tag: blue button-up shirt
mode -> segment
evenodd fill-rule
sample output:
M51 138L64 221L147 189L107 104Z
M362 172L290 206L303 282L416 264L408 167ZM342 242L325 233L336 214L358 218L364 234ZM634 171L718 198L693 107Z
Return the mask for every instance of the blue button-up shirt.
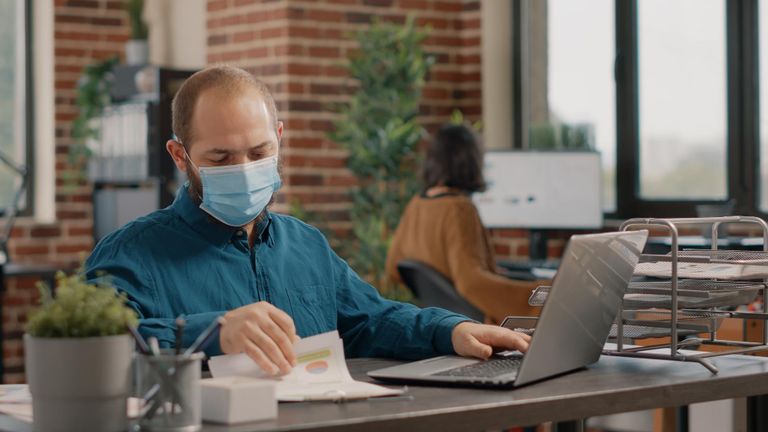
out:
M343 339L347 356L388 357L415 359L454 352L451 341L452 328L468 318L437 308L418 309L414 305L385 300L333 252L325 238L318 230L290 216L269 213L256 227L256 240L251 248L245 230L228 227L212 220L190 197L186 187L181 187L172 206L133 221L101 240L86 263L87 277L91 282L106 276L118 290L125 293L140 319L140 331L144 337L156 336L163 347L174 346L175 318L183 314L187 322L182 343L187 347L215 318L229 310L260 301L266 301L289 314L293 319L299 336L305 337L337 329ZM221 354L219 341L215 340L205 352L210 355Z

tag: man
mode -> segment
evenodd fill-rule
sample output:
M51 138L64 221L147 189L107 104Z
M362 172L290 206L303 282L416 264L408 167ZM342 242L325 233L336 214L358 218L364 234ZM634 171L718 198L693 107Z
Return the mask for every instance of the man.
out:
M164 348L175 344L175 318L183 314L187 322L182 343L187 347L216 316L225 315L219 338L206 351L209 355L244 352L269 374L287 373L296 362L291 343L298 338L337 329L344 341L346 355L411 359L449 353L486 358L492 353L492 347L526 350L529 337L502 328L470 322L466 317L436 308L422 308L383 299L332 251L321 232L292 217L270 213L266 209L280 185L278 162L283 125L277 118L275 103L267 88L245 71L230 67L212 67L194 74L179 89L172 106L174 139L167 142L166 148L178 168L190 178L171 206L134 221L99 242L86 264L88 278L92 280L107 275L120 292L125 292L140 318L140 332L146 337L156 337Z

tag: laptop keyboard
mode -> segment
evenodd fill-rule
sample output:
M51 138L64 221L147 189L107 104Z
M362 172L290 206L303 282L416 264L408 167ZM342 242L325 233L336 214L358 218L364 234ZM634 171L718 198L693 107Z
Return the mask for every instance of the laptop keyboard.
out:
M486 361L443 371L431 375L434 376L469 377L488 378L493 378L498 376L517 372L522 362L523 357L515 357L513 358L493 359Z

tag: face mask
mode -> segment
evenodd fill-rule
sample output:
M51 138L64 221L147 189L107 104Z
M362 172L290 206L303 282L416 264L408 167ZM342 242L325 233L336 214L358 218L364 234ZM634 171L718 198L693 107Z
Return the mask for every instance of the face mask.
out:
M274 192L278 190L281 184L277 166L278 160L276 155L265 159L244 164L215 167L196 167L201 179L203 191L202 201L200 208L216 219L227 225L234 227L241 227L254 220L267 206Z

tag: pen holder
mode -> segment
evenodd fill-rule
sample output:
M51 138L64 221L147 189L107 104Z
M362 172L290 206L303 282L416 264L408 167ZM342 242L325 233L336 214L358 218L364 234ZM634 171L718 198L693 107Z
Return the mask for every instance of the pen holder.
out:
M189 432L201 430L201 390L200 386L201 370L201 360L206 356L202 353L196 353L189 355L177 355L171 350L162 350L160 355L138 355L137 360L137 382L138 396L144 400L139 422L141 430L171 432Z

